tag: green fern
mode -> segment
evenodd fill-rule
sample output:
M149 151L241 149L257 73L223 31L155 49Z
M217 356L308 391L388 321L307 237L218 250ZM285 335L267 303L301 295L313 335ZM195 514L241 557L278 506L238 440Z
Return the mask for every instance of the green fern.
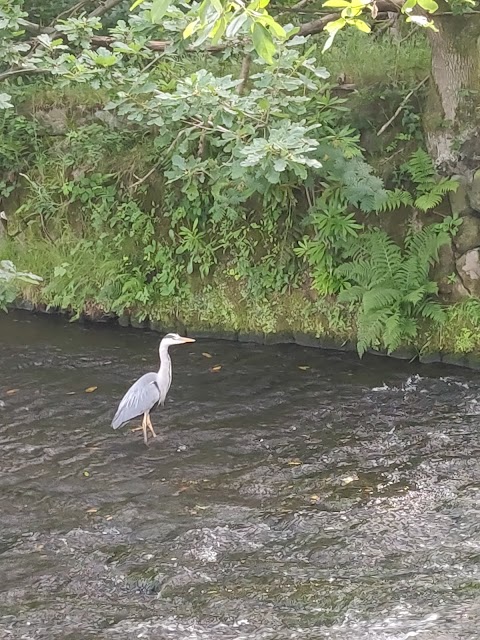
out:
M413 199L410 193L401 189L397 188L395 190L386 190L387 197L385 201L379 205L379 207L375 210L380 213L388 211L390 212L403 206L409 206L413 205Z
M413 206L424 212L431 210L440 204L446 194L457 190L459 182L450 178L439 178L436 173L430 156L421 148L413 153L408 161L402 165L401 169L403 173L413 185L414 195L403 189L382 190L382 199L375 208L376 213L390 212L404 206Z
M357 327L357 348L360 356L369 348L385 348L390 353L402 344L411 342L417 335L419 318L423 318L440 323L445 320L445 312L439 303L432 298L438 291L437 284L429 279L430 266L438 259L439 248L449 241L447 233L437 232L432 225L410 236L403 251L383 230L373 230L360 236L352 242L348 252L349 261L337 268L337 275L351 285L339 294L339 301L358 304Z
M432 161L427 152L420 148L411 154L409 161L404 164L402 168L409 176L413 183L421 187L422 186L426 187L436 182L435 178L436 176Z
M440 204L447 193L456 191L459 183L456 180L447 178L439 178L435 171L432 160L428 154L422 149L418 149L402 167L404 171L415 185L416 196L414 200L414 206L420 210L425 212L434 208Z

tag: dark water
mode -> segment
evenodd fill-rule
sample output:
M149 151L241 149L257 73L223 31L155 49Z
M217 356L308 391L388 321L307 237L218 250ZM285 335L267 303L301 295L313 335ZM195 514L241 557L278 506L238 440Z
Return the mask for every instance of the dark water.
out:
M157 366L157 334L67 325L57 319L12 315L0 318L0 562L0 639L225 639L454 640L480 639L480 403L480 375L469 371L412 365L373 358L360 362L354 357L289 346L272 347L216 342L199 342L173 350L174 380L165 411L153 414L153 423L162 437L145 448L140 432L114 431L108 426L118 401L132 380Z

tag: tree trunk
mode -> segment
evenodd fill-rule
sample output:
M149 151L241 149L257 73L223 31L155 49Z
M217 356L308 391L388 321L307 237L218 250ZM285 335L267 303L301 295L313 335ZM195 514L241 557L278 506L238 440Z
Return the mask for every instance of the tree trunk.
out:
M428 29L432 52L431 83L424 116L424 125L428 149L438 168L446 174L462 174L470 178L480 166L480 14L469 14L456 16L450 15L438 15L434 20L438 33ZM441 1L438 13L451 12L451 7Z

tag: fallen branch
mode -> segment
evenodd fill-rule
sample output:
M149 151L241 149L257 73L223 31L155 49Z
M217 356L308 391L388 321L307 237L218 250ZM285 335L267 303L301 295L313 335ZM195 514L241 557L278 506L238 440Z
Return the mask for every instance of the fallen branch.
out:
M427 76L410 91L405 97L391 118L381 127L377 133L377 136L379 136L391 125L401 112L404 107L412 95L418 91L428 80L430 76Z

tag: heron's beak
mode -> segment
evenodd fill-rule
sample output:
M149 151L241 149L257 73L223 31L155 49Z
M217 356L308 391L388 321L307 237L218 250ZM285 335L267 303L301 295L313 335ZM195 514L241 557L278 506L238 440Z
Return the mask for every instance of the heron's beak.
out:
M181 337L182 343L191 343L195 342L195 339L186 337Z

